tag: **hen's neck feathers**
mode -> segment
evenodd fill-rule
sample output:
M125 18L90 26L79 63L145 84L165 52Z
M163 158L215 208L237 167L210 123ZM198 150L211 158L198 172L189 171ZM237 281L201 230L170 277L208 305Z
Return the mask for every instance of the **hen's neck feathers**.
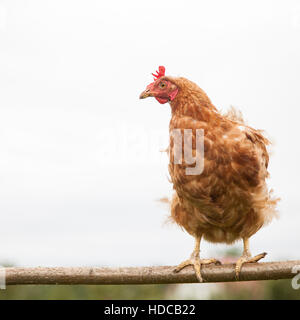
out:
M170 103L172 111L172 116L188 116L198 120L205 121L209 121L213 112L214 116L218 115L218 111L212 103L204 91L194 83L187 79L181 77L179 78L172 78L172 81L176 84L179 89L178 93L175 99Z

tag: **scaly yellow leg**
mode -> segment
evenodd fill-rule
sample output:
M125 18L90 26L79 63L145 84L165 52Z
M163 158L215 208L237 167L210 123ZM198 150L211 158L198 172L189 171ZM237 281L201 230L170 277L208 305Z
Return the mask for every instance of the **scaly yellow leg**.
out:
M184 261L177 266L174 270L174 272L178 272L184 268L189 265L193 265L197 278L199 282L203 282L203 279L201 275L201 265L209 264L213 263L217 264L221 264L222 263L218 260L214 259L200 259L200 244L202 236L198 237L196 237L195 246L194 250L191 255L190 259Z
M251 257L251 255L249 247L249 238L243 238L244 249L243 252L242 256L237 260L235 269L236 277L237 281L239 278L239 274L240 276L241 269L244 263L252 263L257 262L261 259L265 257L268 254L265 252L260 254L253 257Z

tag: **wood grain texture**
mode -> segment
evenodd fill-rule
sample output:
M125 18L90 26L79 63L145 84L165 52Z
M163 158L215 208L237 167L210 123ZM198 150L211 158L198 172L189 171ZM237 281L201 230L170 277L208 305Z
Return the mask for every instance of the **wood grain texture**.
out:
M125 267L117 268L95 267L37 267L31 268L13 267L5 268L6 280L6 285L37 284L66 284L70 285L81 284L92 284L97 285L114 284L118 285L127 284L164 284L187 283L196 283L198 282L192 267L187 267L177 274L173 272L174 266L155 266L151 267ZM282 279L288 279L296 276L292 271L293 267L300 265L300 260L295 261L273 262L244 264L239 281L261 280ZM204 282L225 282L236 281L235 278L234 264L225 264L219 266L211 265L203 266L202 271Z

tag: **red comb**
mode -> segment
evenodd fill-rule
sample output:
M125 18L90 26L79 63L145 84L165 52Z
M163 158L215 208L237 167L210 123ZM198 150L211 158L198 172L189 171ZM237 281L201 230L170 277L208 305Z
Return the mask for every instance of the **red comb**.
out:
M156 80L164 76L165 74L165 67L163 66L159 66L158 71L156 71L156 74L152 73L153 77L154 75L154 80Z

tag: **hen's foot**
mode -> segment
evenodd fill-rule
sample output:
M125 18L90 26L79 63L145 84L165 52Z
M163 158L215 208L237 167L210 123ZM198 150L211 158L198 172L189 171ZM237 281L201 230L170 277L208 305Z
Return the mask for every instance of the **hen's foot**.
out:
M236 276L236 280L238 280L242 267L244 263L253 263L257 262L266 256L268 254L265 252L263 253L262 253L253 257L252 257L249 255L244 254L237 260L235 270Z
M174 270L174 272L178 272L180 271L187 266L192 265L194 268L197 278L199 282L203 282L203 280L201 274L201 265L210 264L215 264L220 265L221 263L220 261L212 258L213 259L200 259L199 254L197 254L193 253L190 258L190 259L184 261L177 266Z

